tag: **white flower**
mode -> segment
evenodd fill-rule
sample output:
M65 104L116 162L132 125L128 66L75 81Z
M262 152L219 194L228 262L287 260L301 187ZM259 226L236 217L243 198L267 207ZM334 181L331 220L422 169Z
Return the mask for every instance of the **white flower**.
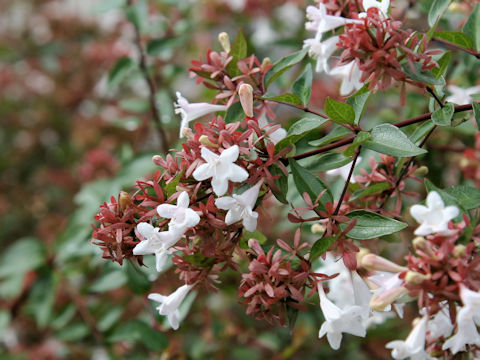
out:
M180 137L184 137L183 136L182 132L184 128L188 128L188 123L191 121L204 116L211 113L219 111L224 111L228 108L224 105L218 105L206 103L189 103L188 100L183 97L180 92L176 92L177 99L177 103L174 103L175 109L175 114L181 114L182 119L180 129Z
M174 232L183 235L187 229L196 225L199 223L200 219L199 215L193 210L189 208L189 198L187 192L183 191L177 198L177 205L166 204L162 204L157 207L157 213L162 217L171 219L169 223L169 229Z
M400 288L403 282L403 280L399 278L400 273L393 273L377 271L374 275L367 277L372 282L379 287L373 291L374 297L378 297L383 294L392 293L396 289ZM403 316L403 308L404 304L393 303L393 307L398 314L401 319ZM385 311L391 311L391 305L385 306Z
M412 216L417 222L421 224L414 232L415 235L423 236L435 233L446 235L448 235L452 232L448 229L448 223L459 214L459 209L454 206L449 206L445 207L443 201L440 196L436 191L431 191L428 195L426 201L427 206L419 205L415 205L411 207L410 212Z
M347 95L354 91L361 89L363 87L363 83L360 80L362 73L358 67L355 61L353 61L345 65L337 66L331 70L329 74L335 76L339 76L343 78L340 90L340 94L343 96Z
M473 99L471 95L480 93L480 86L476 86L465 89L454 85L448 85L447 88L451 94L451 95L446 98L446 101L460 105L464 105L472 103Z
M181 304L193 285L184 285L179 287L176 291L168 296L165 296L157 293L153 293L148 295L148 299L161 303L157 308L160 315L167 316L170 324L174 330L177 330L179 326L179 317L180 315L178 309Z
M158 228L154 228L151 224L143 222L136 225L137 230L145 239L138 243L133 250L133 255L142 255L155 254L156 260L156 270L159 272L163 270L167 262L169 253L168 249L172 246L176 244L182 235L171 231L160 232Z
M323 72L328 73L329 71L328 61L332 54L336 51L339 38L339 36L333 36L321 42L318 38L314 38L308 39L304 41L304 45L309 47L309 56L317 60L315 71L320 73Z
M352 166L353 162L351 162L341 167L336 169L329 170L325 173L328 175L335 176L340 176L346 181L348 178L349 173ZM361 162L362 158L359 156L356 163L357 165ZM353 176L352 176L350 180L351 184L356 182Z
M465 347L467 344L480 346L480 335L478 334L477 327L474 320L474 317L478 317L479 314L475 315L474 309L468 306L464 306L458 311L456 319L457 325L457 331L455 335L450 338L443 344L442 349L445 350L450 349L453 355L457 353L457 352L465 350Z
M239 154L239 149L237 145L234 145L226 149L219 155L217 155L205 147L202 147L201 152L202 158L207 162L197 167L192 176L198 181L202 181L209 178L212 178L211 182L214 193L218 196L224 195L228 188L228 181L237 182L245 181L249 175L247 171L234 163L238 158Z
M386 346L387 349L392 349L392 357L397 360L404 359L409 357L413 360L427 359L429 358L424 349L425 343L426 328L427 324L428 317L424 316L414 327L408 336L405 341L398 340L387 343Z
M342 338L342 333L348 333L357 336L364 337L366 333L366 330L362 323L362 307L356 305L348 306L343 309L341 309L331 302L325 295L322 285L318 284L318 289L320 297L320 306L326 321L322 325L319 332L319 338L322 338L326 333L329 344L335 350L339 349Z
M226 215L225 222L228 226L242 220L243 225L247 231L251 232L255 231L257 224L258 212L253 211L258 195L261 183L257 183L257 184L244 192L240 195L235 194L231 197L223 197L216 199L215 204L219 209L228 210Z
M447 302L445 302L440 311L435 314L432 319L428 321L427 330L429 333L429 338L433 339L437 339L443 336L445 338L449 337L452 334L454 327L449 316L447 306Z
M320 39L323 34L338 27L342 26L348 23L358 22L358 21L337 16L329 15L327 13L326 6L322 3L320 3L318 8L314 6L307 6L306 13L307 19L311 20L310 22L306 22L305 26L307 30L316 31L316 36Z
M359 13L359 17L363 18L367 15L366 12L371 8L375 8L379 9L380 14L381 14L386 17L387 15L390 4L390 0L383 0L379 1L375 0L363 0L363 7L365 12Z
M461 284L460 287L460 295L462 302L465 306L470 308L474 314L474 319L476 323L480 326L480 293L478 292L473 291L469 289L463 284Z
M282 139L286 137L287 132L284 128L279 128L268 135L271 141L275 144L282 140ZM263 112L261 116L258 119L258 123L261 128L265 128L269 123L265 112Z

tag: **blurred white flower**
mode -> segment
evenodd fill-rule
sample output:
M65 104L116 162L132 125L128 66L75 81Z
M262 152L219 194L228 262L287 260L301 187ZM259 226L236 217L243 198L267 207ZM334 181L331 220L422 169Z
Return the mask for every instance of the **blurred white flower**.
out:
M453 355L457 353L457 352L465 350L465 345L475 345L480 346L480 336L478 333L477 327L474 320L474 317L478 317L478 314L476 315L473 308L468 306L464 306L458 311L456 319L457 326L457 330L455 335L451 337L443 344L442 349L445 350L450 349Z
M321 42L319 38L311 38L304 41L304 45L309 47L309 56L317 60L315 71L320 73L323 72L328 73L329 71L328 61L332 54L336 51L339 38L339 36L333 36Z
M218 155L214 153L205 147L202 147L201 152L202 158L207 162L197 167L192 176L198 181L202 181L212 177L211 183L214 193L218 196L224 195L228 188L228 181L237 182L245 181L249 175L247 171L234 163L238 158L239 154L239 149L237 145L233 145Z
M177 330L179 326L179 318L180 314L178 309L188 293L194 285L184 285L179 287L176 291L168 296L165 296L157 293L153 293L148 295L148 299L161 303L157 308L160 315L167 316L170 324L174 330Z
M349 23L358 22L358 21L337 16L329 15L328 16L326 8L323 3L319 3L319 7L313 6L308 6L306 10L306 15L309 22L306 22L305 27L308 30L316 32L316 36L320 39L323 34L329 31L344 25L348 22Z
M177 198L177 205L166 204L162 204L157 207L157 213L162 217L171 219L169 223L169 230L179 234L183 235L187 229L196 225L199 223L200 219L199 215L193 210L189 208L189 197L187 192L183 191Z
M446 235L451 234L451 230L448 229L448 225L449 221L455 218L459 213L459 209L454 206L445 206L443 201L439 194L435 191L431 191L428 195L426 201L427 206L419 205L415 205L410 208L410 212L412 216L417 222L421 224L414 232L415 235L423 236L435 233Z
M417 322L408 336L405 341L398 340L387 343L386 346L387 349L392 349L392 357L397 360L409 358L413 360L429 359L430 357L426 353L424 349L425 345L425 340L427 323L428 317L424 316L421 320Z
M353 61L345 65L337 66L331 70L329 74L333 76L338 76L342 78L342 82L340 90L340 94L343 96L347 95L362 88L364 84L360 80L362 73L355 62Z
M179 136L183 137L182 132L184 128L188 128L188 123L191 121L204 116L211 113L219 111L224 111L228 108L224 105L219 105L207 103L189 103L188 100L183 97L180 92L176 92L177 99L177 103L174 103L175 109L175 113L180 114L182 118L180 128L180 132Z
M215 204L219 209L228 210L226 215L225 222L228 226L241 220L244 227L247 231L251 232L255 231L257 224L258 212L253 211L258 195L261 183L257 183L257 184L244 192L240 195L235 194L231 197L222 197L215 200Z
M367 15L366 12L371 8L377 8L381 14L385 17L387 17L388 11L390 4L390 0L383 0L379 1L375 0L363 0L363 7L365 12L360 13L359 16L361 18L365 17Z
M480 93L480 86L476 86L468 88L463 88L453 85L448 85L447 88L451 94L446 99L446 101L460 105L464 105L472 103L474 99L471 95Z

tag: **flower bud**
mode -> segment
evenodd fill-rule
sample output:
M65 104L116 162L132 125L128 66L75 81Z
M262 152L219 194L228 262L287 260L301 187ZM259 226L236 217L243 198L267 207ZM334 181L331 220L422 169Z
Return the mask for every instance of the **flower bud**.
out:
M423 252L432 258L436 258L436 256L429 243L425 238L419 236L419 237L414 238L412 242L415 250L419 250Z
M417 169L416 169L414 173L417 175L427 175L429 171L428 169L429 168L425 166L421 166Z
M364 256L370 253L370 250L366 248L360 248L359 252L356 255L358 264L362 264L362 260Z
M325 232L325 227L321 224L320 223L316 223L311 226L311 230L313 234L323 234L324 230Z
M199 137L199 142L203 145L210 147L218 148L219 146L218 144L214 144L208 137L207 135L203 135Z
M390 305L395 301L402 296L407 293L407 289L404 287L397 287L384 292L376 296L371 299L369 304L371 309L375 311L384 311L385 308Z
M229 36L226 32L222 32L218 35L218 39L221 45L225 52L229 53L231 49Z
M464 245L460 244L459 244L455 246L453 252L453 256L456 258L462 257L465 254L466 248Z
M267 57L263 59L261 66L261 71L263 71L267 68L266 67L270 65L271 61L269 57Z
M159 155L155 155L152 157L152 161L155 165L160 166L162 166L163 162L163 160L161 156Z
M125 211L126 208L131 205L131 201L130 197L128 193L124 191L121 191L119 195L119 201L120 209L123 211L121 212Z
M468 159L467 158L463 158L461 159L459 164L461 168L467 167L469 164L470 163Z
M362 257L362 264L367 270L376 271L384 271L398 273L396 272L401 272L407 270L407 268L394 263L384 258L374 254L367 254Z
M429 275L425 275L414 271L408 270L405 276L405 281L407 284L414 285L418 285L429 279L430 277Z
M187 127L183 127L181 131L182 131L182 136L190 140L192 140L194 137L193 130Z
M242 107L247 117L253 117L253 89L251 85L245 83L240 85L239 90L239 96Z

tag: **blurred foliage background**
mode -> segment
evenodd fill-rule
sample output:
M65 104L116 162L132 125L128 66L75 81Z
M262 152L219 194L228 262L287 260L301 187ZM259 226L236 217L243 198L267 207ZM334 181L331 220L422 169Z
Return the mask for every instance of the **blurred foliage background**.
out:
M156 274L152 257L145 257L146 267L139 269L126 262L123 266L103 260L99 249L90 244L93 217L102 203L123 190L129 190L136 180L153 172L152 155L161 153L159 138L150 114L149 89L139 65L139 49L134 28L139 28L141 45L146 54L148 71L158 87L155 97L171 148L177 146L179 119L174 113L175 92L179 91L191 101L211 101L210 91L196 85L187 72L192 59L203 59L209 47L221 51L216 39L219 32L227 31L233 39L239 27L245 32L251 50L261 59L267 56L276 59L301 47L304 37L304 10L309 2L305 0L141 0L128 2L124 0L5 0L0 5L0 265L0 358L5 359L250 359L377 359L390 358L383 345L389 340L404 336L396 320L391 320L369 332L366 340L347 336L340 351L332 351L324 339L318 341L318 330L322 320L317 303L312 303L310 310L300 314L295 329L277 328L246 316L244 307L237 303L238 274L227 272L223 275L220 293L191 293L182 310L186 318L178 331L172 332L145 298L148 292L169 293L179 285L173 273ZM410 93L407 106L388 109L372 112L384 119L414 116L429 108L421 94ZM338 97L338 85L335 80L319 78L314 84L310 106L320 108L327 96ZM272 214L279 217L279 228L262 230L269 237L290 234L292 229L281 214ZM380 107L399 96L393 91L370 101ZM278 120L286 125L300 114L283 108ZM296 77L301 69L279 81L280 87ZM426 10L419 4L417 11L423 15ZM449 181L437 175L438 182ZM448 143L448 135L441 141Z

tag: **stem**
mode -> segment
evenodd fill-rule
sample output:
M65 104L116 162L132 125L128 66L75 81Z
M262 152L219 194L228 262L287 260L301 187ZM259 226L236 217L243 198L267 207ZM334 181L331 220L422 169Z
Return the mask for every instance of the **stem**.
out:
M165 153L167 153L169 148L167 141L166 135L163 128L160 115L160 112L157 106L155 96L157 91L155 82L148 72L147 61L146 55L141 40L140 30L136 24L132 22L134 28L135 34L135 44L139 53L139 63L140 69L149 89L149 98L151 113L157 129L160 138L162 150ZM128 0L128 6L132 6L133 2L132 0Z
M316 115L325 119L329 119L329 117L319 112L312 110L305 106L292 104L287 102L270 99L262 99L266 101L271 101L277 103L282 104L299 109L312 114Z
M333 214L333 216L337 216L339 212L349 185L359 154L360 154L361 146L359 146L356 150L356 152L347 178L343 189L340 198Z
M429 86L426 87L427 92L429 92L442 109L444 106L444 104L443 103L436 94L433 88Z
M480 52L477 52L471 49L467 49L450 42L446 40L435 37L432 37L432 40L442 43L448 46L457 50L463 51L477 58L478 59L480 59Z
M296 155L291 158L298 160L302 159L325 152L347 145L353 142L355 138L354 134L349 136L330 144L308 152ZM432 113L430 112L418 116L395 123L393 125L400 128L427 120L431 118ZM454 107L454 113L472 110L472 104L465 105L459 105Z

